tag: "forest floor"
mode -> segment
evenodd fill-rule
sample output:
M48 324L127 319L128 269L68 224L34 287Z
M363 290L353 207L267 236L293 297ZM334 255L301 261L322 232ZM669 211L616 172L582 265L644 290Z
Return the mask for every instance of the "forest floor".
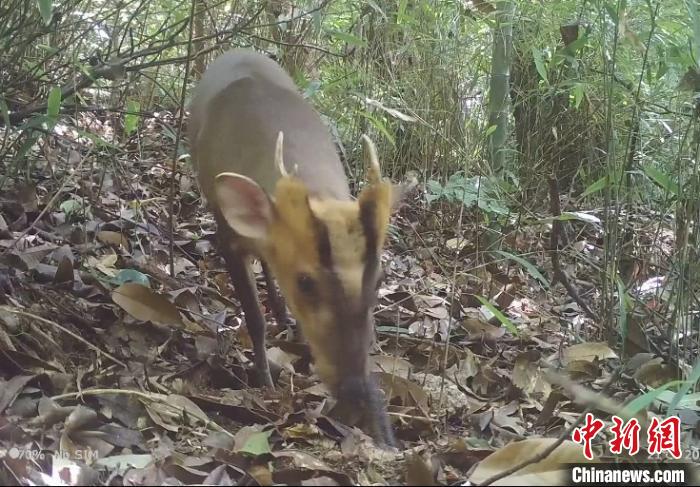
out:
M259 266L255 268L268 321L268 356L280 369L276 391L249 386L252 351L238 301L213 243L214 220L202 205L187 160L175 180L176 235L172 252L169 237L170 166L172 139L160 130L150 130L137 141L85 151L86 142L70 132L34 156L31 187L5 181L0 198L0 480L2 484L71 485L88 483L130 485L186 484L421 485L478 484L522 462L534 461L504 482L556 483L566 463L584 462L583 446L571 440L586 411L612 425L611 415L639 418L643 430L673 398L673 389L646 392L677 379L678 364L693 363L669 345L668 325L660 318L668 258L675 244L672 223L641 209L626 216L631 259L620 261L620 273L629 293L622 313L618 303L606 303L615 312L602 319L604 283L599 280L604 259L600 210L583 213L576 207L563 224L557 257L576 300L556 276L550 245L552 218L517 220L494 251L485 252L485 232L479 212L439 201L427 204L419 186L394 218L383 261L387 275L375 314L378 339L371 360L387 398L400 449L381 450L357 428L348 428L327 414L333 400L315 376L306 345L287 341L285 328L273 323ZM698 401L689 399L679 406L683 452L697 452ZM621 460L608 448L609 427L592 442L598 460ZM607 334L612 319L625 324L623 346L608 346ZM558 449L544 459L532 458L558 442ZM169 274L172 254L175 274Z

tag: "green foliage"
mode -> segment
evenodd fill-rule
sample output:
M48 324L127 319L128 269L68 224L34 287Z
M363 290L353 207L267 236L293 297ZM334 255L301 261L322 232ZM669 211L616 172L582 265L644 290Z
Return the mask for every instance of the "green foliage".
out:
M242 453L246 453L255 456L271 453L271 448L269 444L269 437L271 436L272 430L268 431L263 431L254 433L249 436L238 451Z
M58 119L58 116L60 112L62 97L61 89L58 87L53 87L49 93L47 104L46 122L49 129L52 129L55 125Z
M671 177L652 165L643 165L642 169L645 175L652 181L660 187L667 193L674 196L677 196L679 192L678 186L671 178Z
M671 415L675 413L677 408L681 403L688 398L691 388L694 388L700 379L700 359L696 360L696 361L692 371L687 381L684 382L675 395L669 405L668 410L668 414ZM694 407L697 403L698 397L691 401L691 403Z
M128 136L132 135L138 127L139 122L140 118L139 114L140 108L140 104L137 100L131 99L127 102L127 113L125 114L124 127L125 134Z
M485 307L498 319L500 323L508 329L513 335L518 336L519 334L517 327L513 324L511 320L485 298L476 294L475 296L482 304Z
M532 46L532 51L533 57L537 71L540 76L545 83L549 84L547 70L541 51Z
M78 196L76 196L62 202L59 209L64 213L68 221L75 221L83 217L89 218L91 214L91 208L89 203L84 199Z
M114 278L111 279L112 284L119 286L129 282L133 282L144 285L149 288L152 287L148 276L135 269L126 269L121 269Z
M40 13L45 25L49 25L52 17L53 11L53 4L52 0L37 0L38 6Z
M521 265L522 265L531 276L541 283L544 288L546 289L550 287L550 283L542 273L530 262L526 259L517 255L505 251L497 250L494 252Z
M671 381L658 388L649 391L639 396L627 404L621 413L622 416L628 418L632 417L645 410L667 390L678 387L679 385L683 384L683 381Z
M458 172L449 177L444 186L435 180L429 180L427 186L428 192L426 197L429 202L433 202L442 198L448 201L453 202L461 203L467 207L477 206L486 212L501 215L507 215L509 211L500 198L498 185L491 179L481 176L475 176L468 179L462 172Z

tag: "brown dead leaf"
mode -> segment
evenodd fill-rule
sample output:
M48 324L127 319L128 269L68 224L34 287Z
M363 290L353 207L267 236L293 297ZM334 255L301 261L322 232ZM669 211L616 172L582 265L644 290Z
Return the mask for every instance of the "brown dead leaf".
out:
M74 273L72 261L67 257L64 256L59 262L54 278L55 283L63 283L72 282L74 278Z
M269 468L265 465L253 465L248 469L248 473L259 485L264 486L273 485L272 473Z
M182 326L183 322L179 312L175 306L162 295L155 292L149 288L137 283L126 283L114 290L112 294L113 301L133 317L142 321L149 321L166 325L178 325Z
M574 360L566 364L566 369L573 380L579 380L587 378L593 379L599 376L601 371L600 368L600 361Z
M625 336L625 351L629 354L648 352L651 350L650 345L642 324L642 320L632 315L632 318L629 320L627 333Z
M479 357L467 348L464 351L464 358L459 358L458 361L451 366L446 371L447 377L455 380L461 384L465 384L467 380L477 375L481 369L481 361Z
M402 377L407 377L411 371L412 365L406 360L400 357L384 355L371 356L370 359L373 366L372 371L385 372L391 374L398 375Z
M33 183L26 183L21 185L17 189L16 193L17 201L22 204L23 209L27 212L32 212L38 210L38 198L36 189L36 185Z
M404 406L418 407L426 417L429 415L428 394L419 385L407 379L390 374L379 372L377 375L380 381L382 388L386 393L389 400L396 397L400 398L401 402Z
M298 356L285 352L281 348L277 347L273 347L268 350L268 360L276 364L292 373L295 373L294 363L300 358Z
M522 419L519 414L519 404L512 402L502 407L496 408L493 412L493 416L491 420L492 425L502 428L506 428L512 430L520 436L524 435L526 430L525 430Z
M39 416L35 418L32 418L31 423L43 426L43 427L48 428L57 423L64 420L73 410L76 406L67 406L63 407L59 405L51 399L43 395L39 401L38 408Z
M575 360L582 360L589 361L611 359L617 358L617 354L604 342L587 342L570 346L563 351L563 362L565 365Z
M108 254L98 259L91 256L87 259L87 267L93 267L97 269L104 274L111 277L115 277L119 271L115 266L118 259L118 255L114 254Z
M97 413L92 409L82 405L77 405L66 419L64 424L67 433L70 433L84 429L87 427L95 425L97 420Z
M505 327L498 327L484 321L472 318L467 318L462 321L463 328L467 331L469 339L476 340L483 338L494 340L501 338L505 333Z
M435 481L435 474L433 470L432 465L419 454L410 454L405 462L405 481L407 486L433 486L438 484Z
M190 424L201 423L207 420L208 416L194 403L189 399L183 396L176 394L165 395L159 394L152 394L152 399L142 400L148 414L154 422L169 431L175 432L179 430L184 422Z
M573 442L567 440L557 447L551 454L541 461L527 466L514 474L496 482L491 485L563 485L566 481L568 473L567 463L582 463L586 462L581 446ZM479 464L469 479L471 483L480 484L489 478L534 457L551 446L558 439L554 438L532 438L510 443L493 453Z
M235 485L235 484L228 474L226 470L227 466L226 464L221 464L212 470L203 481L201 485L215 485L222 486Z
M7 381L0 382L0 415L4 412L7 407L11 405L19 394L27 384L30 381L37 376L33 375L25 375L27 376L18 375Z
M642 384L655 388L677 379L678 375L676 369L668 364L664 364L662 358L658 357L640 366L633 377Z
M113 231L104 230L97 232L96 239L105 244L123 248L129 252L129 243L127 238L122 233Z
M175 304L179 307L189 310L197 314L201 314L201 308L199 302L195 294L196 288L182 288L169 293L174 299Z
M299 439L308 440L314 438L318 438L321 434L319 429L316 425L306 422L300 422L286 428L282 432L284 437L290 439Z
M466 245L468 243L466 239L462 237L455 237L449 239L445 241L445 246L451 250L455 250L459 251L463 249Z
M539 393L547 396L551 391L551 387L546 380L542 369L539 364L540 354L535 350L530 350L519 355L515 362L512 379L512 383L523 391L528 394Z
M299 468L311 470L324 471L334 471L331 467L321 460L304 451L296 450L282 450L284 451L273 452L272 455L277 458L287 458L291 459L294 465Z

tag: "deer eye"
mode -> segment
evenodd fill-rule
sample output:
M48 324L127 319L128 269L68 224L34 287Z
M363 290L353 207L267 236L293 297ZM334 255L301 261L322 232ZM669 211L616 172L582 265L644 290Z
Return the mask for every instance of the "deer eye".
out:
M297 279L297 285L300 291L304 294L308 296L313 296L316 291L316 282L312 277L307 274L300 274Z

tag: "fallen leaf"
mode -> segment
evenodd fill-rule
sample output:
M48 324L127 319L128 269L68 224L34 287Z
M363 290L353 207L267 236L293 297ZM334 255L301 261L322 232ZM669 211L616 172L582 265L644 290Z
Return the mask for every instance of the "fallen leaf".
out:
M428 461L418 454L411 454L406 460L405 464L406 470L405 476L406 480L406 485L411 486L432 486L437 485L434 478L433 470Z
M2 381L0 389L0 414L2 414L8 406L12 404L16 398L29 381L36 377L35 375L18 375L7 381Z
M152 454L125 454L123 455L116 455L99 459L95 461L93 465L95 468L102 467L106 469L112 474L123 475L128 470L132 468L145 468L154 460Z
M401 357L382 355L371 356L370 359L373 366L373 371L379 371L404 377L407 377L412 368L411 363Z
M573 345L564 350L563 355L563 363L565 365L574 360L582 360L589 361L611 359L617 358L617 354L604 342L587 342L584 343Z
M484 338L495 340L503 336L506 331L504 327L498 327L484 321L472 318L467 318L462 321L462 326L468 332L469 339L474 340Z
M122 233L113 231L104 230L97 232L96 237L100 242L122 248L128 251L129 249L129 245L128 240Z
M136 283L126 283L114 290L112 294L112 300L133 317L142 321L149 321L166 325L184 325L179 312L175 306L163 296L140 284Z
M61 283L72 282L74 278L74 274L73 265L70 259L64 256L60 261L55 274L54 279L55 283Z
M581 446L570 440L566 440L549 455L545 459L527 466L515 473L496 482L491 485L565 485L568 473L567 464L587 462ZM496 451L479 464L469 479L472 484L481 484L489 478L525 461L532 459L556 442L557 438L533 438L524 440L513 442Z
M240 429L235 436L234 452L248 453L252 455L257 456L272 452L269 443L269 438L272 432L273 431L262 431L259 429L263 426L258 425L254 426L247 426Z

